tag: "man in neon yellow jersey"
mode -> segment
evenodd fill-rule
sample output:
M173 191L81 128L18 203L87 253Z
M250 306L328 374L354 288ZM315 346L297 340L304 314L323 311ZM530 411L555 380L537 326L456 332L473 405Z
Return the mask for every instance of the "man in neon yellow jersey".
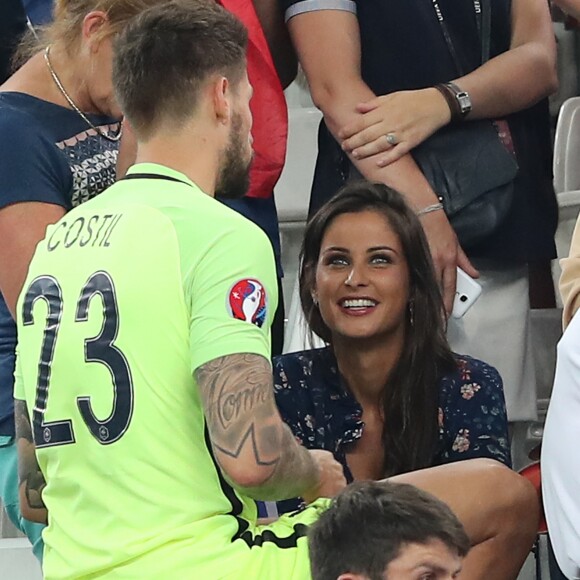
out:
M320 505L274 531L257 530L254 497L265 499L303 495L312 499L336 492L345 484L341 469L328 452L311 453L298 445L276 410L271 383L269 326L276 307L276 275L272 251L265 235L252 223L212 198L216 191L233 196L245 193L251 156L251 90L245 70L246 30L233 16L213 2L168 3L138 19L118 41L113 71L118 97L140 143L136 166L98 202L73 212L49 229L37 254L19 303L20 327L17 433L20 455L21 498L25 516L42 519L48 509L44 570L46 578L68 578L103 574L108 577L172 578L236 576L244 566L254 570L252 546L264 543L292 560L297 542ZM35 466L34 440L39 467Z
M245 70L246 31L237 20L214 2L190 0L164 3L138 16L116 40L113 76L119 102L138 140L137 162L125 178L97 198L71 211L51 228L38 247L18 304L19 350L15 394L21 504L26 518L49 522L44 534L44 578L191 578L298 579L310 577L306 529L345 484L342 468L328 451L303 449L282 421L274 403L269 352L269 328L276 305L276 278L271 246L255 225L213 199L217 192L235 196L244 193L251 156L251 89ZM441 496L459 513L474 544L498 537L497 511L512 508L509 469L485 463L438 468L401 477ZM310 506L267 526L257 525L255 500L278 500L300 495ZM459 485L482 487L476 506L448 490L449 477ZM525 517L522 504L514 513L519 525Z

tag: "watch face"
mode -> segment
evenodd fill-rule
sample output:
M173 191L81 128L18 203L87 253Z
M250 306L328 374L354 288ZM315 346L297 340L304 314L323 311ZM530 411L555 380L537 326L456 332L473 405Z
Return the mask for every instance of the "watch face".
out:
M467 92L463 91L463 92L457 94L456 97L461 109L462 114L466 114L471 111L471 100Z

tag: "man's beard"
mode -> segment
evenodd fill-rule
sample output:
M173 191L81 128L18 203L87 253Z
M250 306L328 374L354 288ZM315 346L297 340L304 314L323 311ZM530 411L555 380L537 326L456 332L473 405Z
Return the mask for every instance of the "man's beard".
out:
M243 197L247 193L250 183L250 172L251 160L246 160L244 155L245 149L243 143L241 115L235 113L232 120L232 127L229 142L223 154L220 169L216 186L216 196L225 199L238 199Z

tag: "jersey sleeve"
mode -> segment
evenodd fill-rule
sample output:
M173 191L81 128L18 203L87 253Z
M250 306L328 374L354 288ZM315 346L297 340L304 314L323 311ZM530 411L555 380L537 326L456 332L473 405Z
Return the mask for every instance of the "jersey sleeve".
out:
M280 0L285 16L286 22L296 15L308 12L324 10L338 10L347 11L356 14L356 0Z
M444 396L440 407L440 423L443 430L444 449L440 458L442 464L465 459L478 458L491 458L511 467L507 419L502 380L497 370L484 362L465 356L457 357L458 369L453 375L445 378Z
M72 186L72 176L65 159L55 145L43 134L36 121L24 113L10 109L1 109L0 122L0 209L12 204L22 202L42 202L54 204L69 208L68 193Z
M277 282L272 248L265 234L255 225L237 215L235 219L208 244L207 249L190 274L190 281L186 285L186 295L190 308L190 342L192 367L193 371L210 360L227 355L243 353L258 354L270 359L270 328L277 305Z

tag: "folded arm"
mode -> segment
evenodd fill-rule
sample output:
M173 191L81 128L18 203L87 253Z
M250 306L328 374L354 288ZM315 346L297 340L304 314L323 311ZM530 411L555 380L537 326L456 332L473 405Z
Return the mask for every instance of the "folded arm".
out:
M326 124L333 135L339 142L341 128L364 117L357 109L358 104L373 98L374 94L361 77L360 64L360 39L358 23L355 13L337 10L322 10L298 14L289 20L289 29L301 63L306 74L315 104L322 111ZM455 235L444 213L439 211L423 216L422 221L429 243L436 270L443 290L446 308L450 312L455 290L456 268L457 264L472 276L478 276L459 246ZM352 162L367 180L387 184L404 194L411 206L420 209L438 202L438 198L410 155L406 154L388 166L380 167L374 158L358 158L347 151ZM441 126L450 115L444 99L440 94L442 115Z
M512 30L509 50L493 58L472 72L453 81L461 88L469 93L473 105L467 119L500 118L527 108L557 90L556 61L556 43L546 0L513 0L511 17ZM411 91L401 91L376 97L359 104L357 110L363 114L342 128L340 135L344 147L360 158L381 154L374 159L379 166L391 164L450 121L449 108L439 92L432 88ZM397 136L398 144L392 148L383 137L389 131Z
M472 111L469 118L492 118L501 117L529 107L557 90L556 57L556 44L549 11L546 0L512 0L512 32L510 49L492 59L471 73L457 80L457 84L463 89L469 92L472 100Z

